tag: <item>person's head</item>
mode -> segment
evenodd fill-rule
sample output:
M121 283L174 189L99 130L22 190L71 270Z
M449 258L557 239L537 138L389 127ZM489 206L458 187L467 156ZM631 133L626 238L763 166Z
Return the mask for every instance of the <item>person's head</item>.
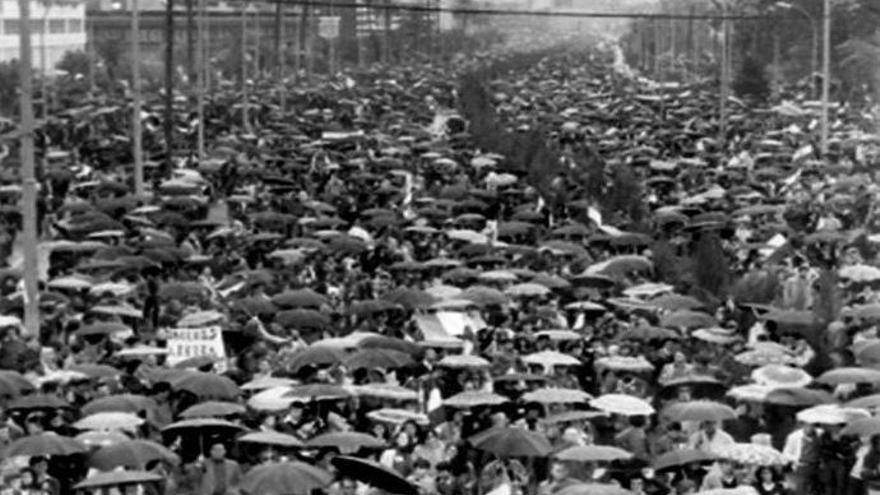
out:
M871 449L876 451L880 451L880 434L876 434L871 437L870 441L870 445Z
M421 476L427 474L430 468L430 462L422 458L417 458L413 464L414 474Z
M629 490L636 493L643 491L644 487L644 480L640 477L634 477L630 479L630 483Z
M775 481L775 474L772 468L768 466L763 466L758 469L756 476L759 482L766 483L770 483Z
M717 423L714 421L703 421L701 424L701 429L708 434L714 434L717 428Z
M687 386L680 386L677 390L677 398L679 401L686 402L690 401L692 398L692 391L691 387Z
M40 456L36 456L31 458L29 462L29 466L36 476L41 476L46 474L48 470L48 458Z
M568 467L565 463L561 462L554 462L551 468L550 475L553 481L560 481L568 478L570 473Z
M721 472L724 476L729 476L733 474L733 464L729 460L725 459L718 460L718 465Z
M295 402L290 405L288 413L288 420L292 422L297 422L301 420L303 415L303 408L301 403Z
M210 457L212 460L219 461L225 459L226 453L226 446L222 443L218 442L211 445L210 452Z
M673 360L676 365L682 365L686 364L686 357L684 353L680 351L676 351L673 356Z
M696 486L694 482L686 478L679 481L675 486L675 490L677 495L687 495L692 494L696 492Z
M354 479L346 477L340 481L340 488L343 495L355 495L357 490L357 483Z
M30 468L25 468L20 471L19 478L20 484L22 488L28 488L33 486L36 482L36 476L34 471Z
M410 445L410 436L404 431L400 431L395 438L395 446L399 448L404 448Z

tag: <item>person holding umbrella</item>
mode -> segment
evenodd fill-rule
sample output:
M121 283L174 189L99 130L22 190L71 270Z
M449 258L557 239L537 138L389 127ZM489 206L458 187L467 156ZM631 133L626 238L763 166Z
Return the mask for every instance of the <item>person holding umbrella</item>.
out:
M194 465L193 477L195 478L195 494L200 495L240 495L240 484L242 477L242 471L238 462L226 458L227 450L223 443L215 442L210 446L209 459L197 461Z

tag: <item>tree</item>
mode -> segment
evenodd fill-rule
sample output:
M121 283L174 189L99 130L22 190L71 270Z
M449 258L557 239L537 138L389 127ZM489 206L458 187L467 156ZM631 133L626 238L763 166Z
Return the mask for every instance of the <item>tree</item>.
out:
M90 62L88 54L81 51L69 51L64 54L61 60L56 63L56 69L63 71L72 76L80 75L84 76L87 75L90 69Z
M17 95L19 86L19 70L17 60L0 63L0 115L10 115L16 112L18 101Z
M742 65L732 85L733 89L738 96L751 98L760 101L765 101L771 92L770 83L763 65L754 57L748 56L744 60Z

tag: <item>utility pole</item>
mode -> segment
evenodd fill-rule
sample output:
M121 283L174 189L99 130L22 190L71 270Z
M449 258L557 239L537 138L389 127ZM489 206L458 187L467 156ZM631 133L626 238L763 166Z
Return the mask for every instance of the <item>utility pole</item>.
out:
M166 142L165 171L169 172L173 169L174 135L174 118L173 105L174 97L173 93L174 85L174 38L175 34L174 23L174 0L166 0L165 23L165 85L164 104L165 102L164 117L164 134Z
M205 95L207 87L207 61L206 44L204 39L205 35L205 26L206 0L199 0L197 25L198 33L196 51L198 55L197 67L196 71L197 77L196 83L197 97L197 116L198 120L197 133L197 152L199 164L203 164L205 157L205 116L204 112L205 100Z
M195 42L194 38L197 33L197 28L195 24L194 11L194 0L186 0L186 14L187 28L186 39L186 52L187 76L189 80L189 84L194 84L196 78L195 47Z
M246 133L249 129L248 109L249 103L249 95L247 81L247 17L246 13L247 5L247 0L241 1L240 22L240 30L241 34L240 51L240 66L241 80L242 102L242 128Z
M721 53L721 81L719 123L719 139L723 146L726 142L727 128L727 110L726 105L729 93L729 41L729 20L727 19L728 11L728 5L726 0L722 0L722 10L724 18L722 20Z
M23 333L28 336L38 336L40 328L39 312L37 230L37 210L36 205L37 185L35 176L33 95L31 31L30 16L30 0L19 0L20 33L19 59L21 132L20 143L20 151L22 186L23 237L24 253L24 326Z
M822 105L821 128L821 152L823 156L826 156L829 150L829 107L831 75L830 71L831 31L831 0L824 0L823 19L823 52Z
M390 7L391 5L390 0L384 0L383 16L384 20L384 33L382 49L382 55L383 63L390 64L391 60L391 38L392 32L391 28L392 24L391 11Z
M89 62L89 72L88 76L89 90L90 97L94 97L96 94L96 80L95 76L96 68L96 57L94 21L86 20L87 32L87 43Z
M132 72L132 151L134 171L134 187L136 196L141 196L145 194L142 143L141 114L141 88L140 65L140 57L139 10L138 0L131 0L131 40Z

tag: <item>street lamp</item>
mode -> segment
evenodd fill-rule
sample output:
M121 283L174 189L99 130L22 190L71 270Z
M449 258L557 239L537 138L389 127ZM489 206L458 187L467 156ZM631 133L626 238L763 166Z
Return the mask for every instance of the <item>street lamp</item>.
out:
M819 36L819 22L815 17L806 10L801 7L785 1L779 1L772 5L780 9L789 10L800 13L807 18L812 30L811 66L810 74L811 90L811 99L816 97L815 75L818 70Z

